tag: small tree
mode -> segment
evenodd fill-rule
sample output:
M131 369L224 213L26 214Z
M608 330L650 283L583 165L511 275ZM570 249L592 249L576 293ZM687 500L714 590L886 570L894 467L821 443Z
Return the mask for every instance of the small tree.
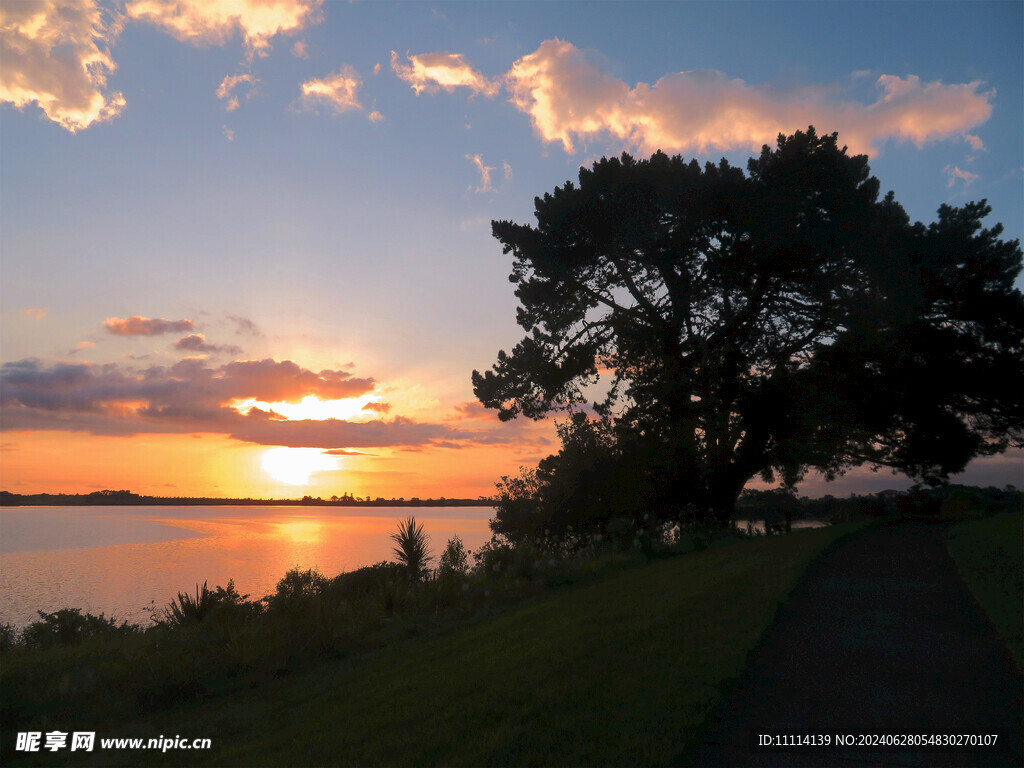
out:
M404 521L400 522L396 533L391 534L391 538L397 545L393 550L400 564L406 568L409 578L413 581L421 581L428 569L428 565L432 558L429 554L427 547L429 539L422 526L417 524L414 517L410 517Z
M525 539L585 542L594 533L604 533L610 519L627 518L637 522L650 503L647 478L649 462L628 439L618 439L609 418L591 419L579 411L555 426L562 445L559 452L542 459L536 469L521 467L519 477L503 477L499 484L495 518L491 522L492 532L516 541Z
M490 527L494 533L512 540L538 537L544 529L546 518L541 495L542 489L542 481L536 468L521 467L517 476L502 476L496 487L497 492L494 504L496 513L495 518L490 521Z
M438 577L444 580L452 580L464 575L468 569L468 561L467 552L460 537L456 534L448 542L439 560Z

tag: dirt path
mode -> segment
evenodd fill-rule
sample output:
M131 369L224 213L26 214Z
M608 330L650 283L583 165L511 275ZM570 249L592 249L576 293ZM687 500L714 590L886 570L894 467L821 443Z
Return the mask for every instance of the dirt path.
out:
M909 523L863 531L839 543L812 565L762 640L737 691L726 703L718 726L710 731L698 749L681 762L712 766L862 766L1010 766L1022 764L1022 680L988 622L957 573L938 526ZM998 734L996 745L966 748L835 747L836 734ZM832 747L755 748L760 735L822 734L832 736Z

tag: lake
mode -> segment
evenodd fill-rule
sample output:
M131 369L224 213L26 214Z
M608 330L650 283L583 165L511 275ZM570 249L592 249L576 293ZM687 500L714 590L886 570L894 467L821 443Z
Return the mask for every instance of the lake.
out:
M494 515L492 507L365 507L232 506L118 507L0 507L0 620L21 627L37 619L36 610L51 612L68 607L145 625L150 623L149 607L161 610L181 591L193 591L206 580L211 588L234 579L238 591L255 599L271 593L288 568L316 568L329 576L393 558L391 535L400 520L412 515L424 526L435 562L450 537L459 535L468 549L475 550L490 538L488 520Z

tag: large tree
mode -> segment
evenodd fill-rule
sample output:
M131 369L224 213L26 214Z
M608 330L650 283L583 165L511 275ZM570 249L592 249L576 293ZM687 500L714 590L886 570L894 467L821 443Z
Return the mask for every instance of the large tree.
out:
M595 406L614 417L621 439L645 450L662 502L724 522L745 484L757 475L792 485L811 467L833 475L855 465L888 466L926 482L940 482L974 457L1021 445L1024 428L1024 299L1013 283L1022 266L1018 241L1000 241L1001 225L984 230L980 221L991 211L985 202L940 208L935 224L912 224L891 193L882 199L864 156L849 156L836 135L818 136L812 127L764 148L744 172L724 161L704 166L659 153L646 160L605 158L535 202L536 226L493 221L493 234L513 256L519 323L528 333L509 355L501 350L492 371L472 373L476 396L506 420L522 414L533 419L586 402L602 373L611 381Z

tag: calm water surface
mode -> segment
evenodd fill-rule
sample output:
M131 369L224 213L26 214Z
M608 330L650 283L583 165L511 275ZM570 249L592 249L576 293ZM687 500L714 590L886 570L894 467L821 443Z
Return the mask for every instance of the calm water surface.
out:
M412 514L423 524L436 559L450 537L457 533L472 551L490 538L488 522L494 511L489 507L242 507L40 507L0 508L0 620L22 626L38 618L36 610L51 612L67 606L148 625L147 607L163 608L179 591L195 591L195 584L224 585L233 578L239 591L256 599L272 592L277 582L290 567L317 568L328 576L393 558L390 534L396 530L398 521Z

